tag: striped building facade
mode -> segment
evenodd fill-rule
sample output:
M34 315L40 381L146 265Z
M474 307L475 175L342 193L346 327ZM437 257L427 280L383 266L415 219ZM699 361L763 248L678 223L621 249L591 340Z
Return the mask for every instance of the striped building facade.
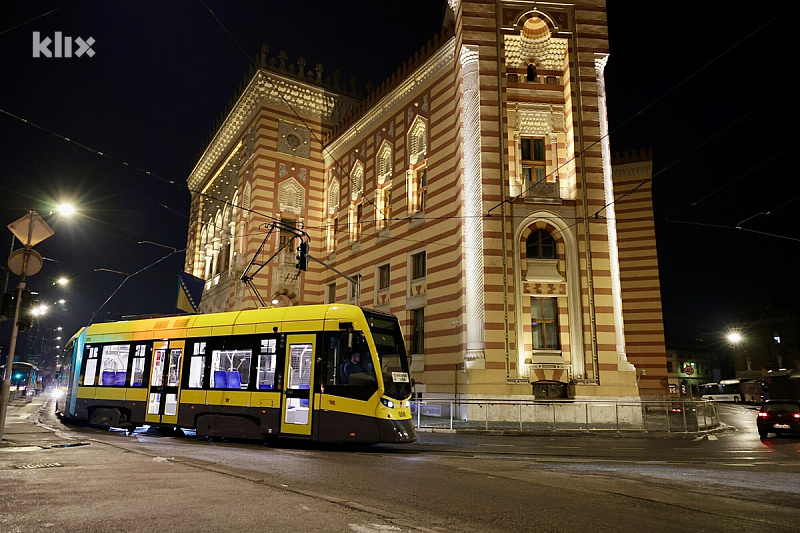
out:
M399 317L405 331L417 392L431 397L624 398L665 395L667 386L657 378L665 364L663 336L645 334L650 327L662 332L651 210L631 221L616 222L614 192L602 73L609 54L604 2L550 3L507 1L451 0L443 31L365 99L349 95L338 83L324 84L320 69L292 68L264 53L257 69L188 178L192 204L185 271L207 280L200 311L213 312L254 308L263 303L282 306L343 301L392 312ZM295 266L295 243L290 232L267 228L275 220L308 233L313 260L302 274ZM646 289L627 273L653 267ZM240 282L243 272L252 276L249 286Z

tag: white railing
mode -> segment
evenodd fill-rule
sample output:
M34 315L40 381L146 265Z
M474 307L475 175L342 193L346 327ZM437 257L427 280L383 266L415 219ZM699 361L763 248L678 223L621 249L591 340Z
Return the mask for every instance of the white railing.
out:
M483 399L461 400L433 399L417 399L411 402L414 421L417 428L511 431L520 432L590 431L687 432L707 430L720 425L715 403L710 401L677 400L673 401L539 401Z

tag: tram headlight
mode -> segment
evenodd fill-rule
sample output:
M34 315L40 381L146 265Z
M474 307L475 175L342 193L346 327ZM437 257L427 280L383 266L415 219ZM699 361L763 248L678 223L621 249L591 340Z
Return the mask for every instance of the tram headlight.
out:
M52 390L50 394L51 396L54 400L58 400L62 398L65 394L63 390L59 388L57 388Z
M386 398L381 398L381 403L385 406L390 409L393 409L395 405L393 401Z
M406 400L404 404L404 407L410 410L411 404L410 400Z

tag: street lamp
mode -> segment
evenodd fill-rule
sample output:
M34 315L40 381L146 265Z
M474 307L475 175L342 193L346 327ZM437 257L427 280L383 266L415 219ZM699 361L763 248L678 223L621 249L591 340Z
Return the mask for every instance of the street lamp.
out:
M75 213L75 209L72 205L67 203L63 203L57 207L57 210L59 214L67 216L73 215Z
M727 334L726 339L727 337L728 341L735 345L740 343L743 341L743 337L739 332L735 331L732 331Z

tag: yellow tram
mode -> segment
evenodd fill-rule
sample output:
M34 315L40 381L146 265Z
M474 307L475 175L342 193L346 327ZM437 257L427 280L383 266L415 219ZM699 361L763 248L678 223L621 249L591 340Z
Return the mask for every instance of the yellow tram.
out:
M408 360L398 320L393 315L349 305L329 304L159 318L95 324L78 332L66 346L67 357L61 383L64 396L57 401L56 410L63 418L104 427L134 427L149 425L165 429L193 428L199 436L263 439L286 437L352 443L409 442L416 440L410 409L411 385Z

